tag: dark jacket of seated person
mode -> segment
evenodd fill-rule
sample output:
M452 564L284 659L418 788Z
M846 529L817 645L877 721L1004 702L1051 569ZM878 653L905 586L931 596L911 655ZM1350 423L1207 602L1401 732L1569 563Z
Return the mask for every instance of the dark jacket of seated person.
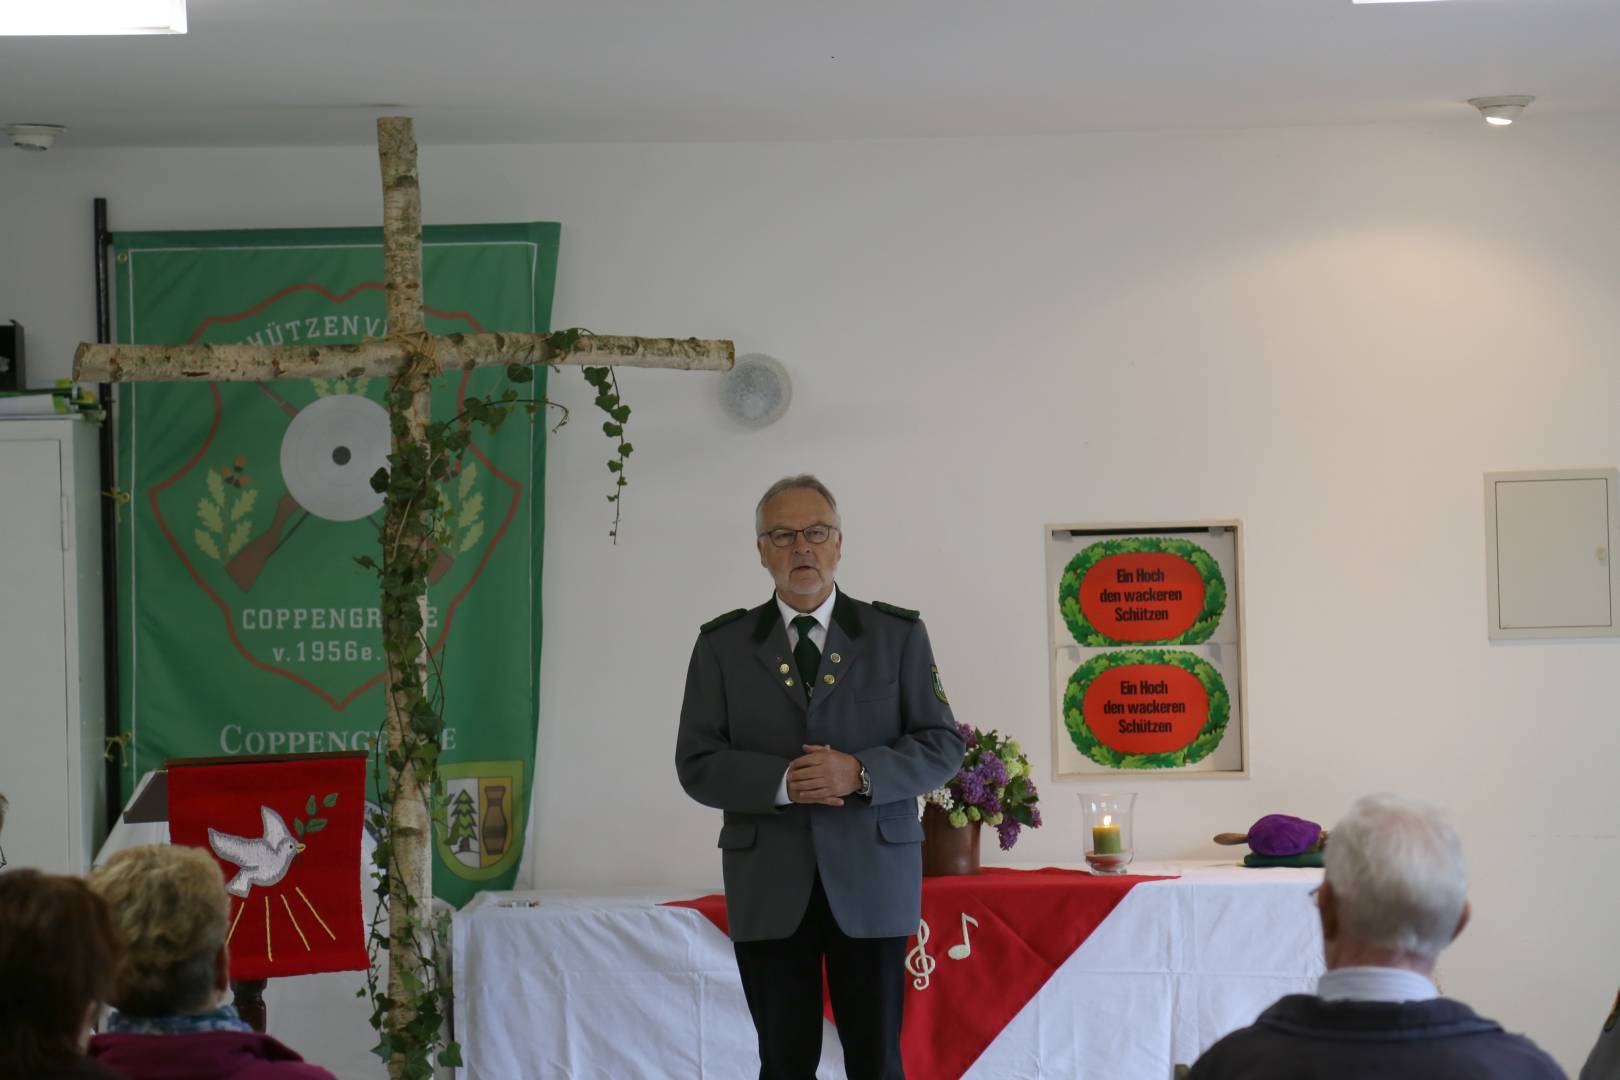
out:
M151 845L123 850L92 871L88 884L108 902L128 948L118 971L111 1003L116 1007L103 1032L90 1039L90 1056L132 1080L335 1080L327 1070L307 1063L295 1052L270 1036L253 1032L223 1000L229 985L227 935L230 902L219 866L206 851L179 846Z
M115 1012L110 1016L105 1031L91 1038L90 1053L94 1058L132 1080L332 1080L324 1068L303 1063L301 1056L270 1036L254 1032L229 1005L204 1013L170 1017L136 1019Z
M1459 838L1436 807L1416 801L1381 794L1360 799L1329 833L1324 881L1315 894L1322 930L1326 968L1316 995L1292 994L1271 1005L1254 1024L1218 1040L1192 1067L1189 1080L1336 1080L1371 1076L1384 1080L1564 1080L1561 1068L1527 1038L1505 1032L1497 1023L1477 1016L1466 1004L1440 996L1432 978L1437 957L1467 925L1466 877Z
M1194 1080L1328 1080L1374 1077L1384 1080L1542 1080L1562 1080L1565 1073L1527 1038L1505 1032L1496 1022L1479 1017L1466 1004L1445 998L1407 1002L1325 1001L1313 995L1289 995L1269 1007L1253 1025L1220 1039L1194 1066L1190 1075Z

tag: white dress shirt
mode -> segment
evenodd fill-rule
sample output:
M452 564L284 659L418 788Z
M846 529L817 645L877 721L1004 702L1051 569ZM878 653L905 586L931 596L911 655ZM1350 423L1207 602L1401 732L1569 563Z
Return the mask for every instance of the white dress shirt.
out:
M1432 981L1419 973L1404 969L1373 966L1350 966L1327 971L1319 978L1318 997L1325 1001L1363 1001L1386 1002L1427 1001L1439 997L1438 989Z
M799 637L798 629L793 626L793 619L809 614L817 622L809 631L811 641L816 645L819 651L824 651L832 609L837 595L836 585L826 599L812 612L801 612L791 607L777 593L775 600L786 628L790 650L796 649ZM785 770L779 785L775 800L776 805L780 806L792 803L787 790L787 770Z

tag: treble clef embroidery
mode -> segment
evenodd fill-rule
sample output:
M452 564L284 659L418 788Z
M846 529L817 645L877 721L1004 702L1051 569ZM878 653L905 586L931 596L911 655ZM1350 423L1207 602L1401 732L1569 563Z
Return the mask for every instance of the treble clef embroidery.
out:
M925 946L929 937L929 929L926 920L920 920L917 936L917 946L906 955L906 970L914 976L913 985L917 990L925 990L929 987L932 973L938 964L927 952Z

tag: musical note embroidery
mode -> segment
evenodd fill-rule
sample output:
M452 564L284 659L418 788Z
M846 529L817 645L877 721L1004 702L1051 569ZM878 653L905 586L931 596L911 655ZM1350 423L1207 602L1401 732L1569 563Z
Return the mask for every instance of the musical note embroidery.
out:
M928 954L925 947L929 937L929 929L926 920L920 920L917 936L917 946L906 955L906 970L914 976L913 985L916 990L925 990L929 988L932 973L937 965L936 961Z
M955 960L963 960L969 957L972 952L968 926L970 922L974 927L979 925L978 921L967 913L962 913L962 929L964 941L960 944L951 946L947 953L949 958Z

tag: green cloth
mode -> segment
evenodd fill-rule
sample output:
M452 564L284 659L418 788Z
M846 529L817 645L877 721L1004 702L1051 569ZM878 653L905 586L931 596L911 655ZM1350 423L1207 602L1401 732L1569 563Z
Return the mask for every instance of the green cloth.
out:
M1251 868L1273 868L1277 867L1320 868L1324 867L1324 857L1322 851L1313 851L1290 856L1267 856L1250 853L1244 857L1243 866Z

